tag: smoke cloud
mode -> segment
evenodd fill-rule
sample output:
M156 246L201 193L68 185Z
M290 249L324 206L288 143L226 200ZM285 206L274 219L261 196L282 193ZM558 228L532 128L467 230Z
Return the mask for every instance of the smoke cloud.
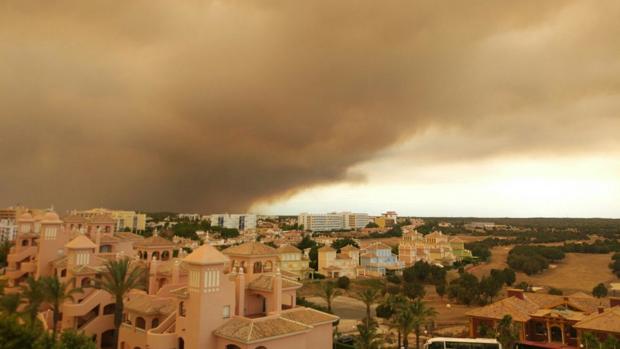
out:
M442 149L424 148L426 161L444 161L520 151L570 152L618 146L620 99L620 5L617 1L581 2L560 1L460 2L326 0L306 1L152 1L31 1L7 0L0 4L0 204L24 203L35 207L53 204L65 208L100 206L149 210L234 211L315 185L357 179L348 169L431 128L472 135L486 141L453 148L448 135Z

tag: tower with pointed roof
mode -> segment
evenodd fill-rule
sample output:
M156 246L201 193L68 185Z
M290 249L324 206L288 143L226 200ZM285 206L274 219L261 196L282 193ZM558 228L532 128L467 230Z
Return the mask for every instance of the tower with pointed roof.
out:
M63 228L63 223L55 212L51 211L47 211L42 217L40 221L39 234L39 238L38 242L39 246L37 258L37 277L44 276L50 276L53 272L51 262L59 257L63 254L65 244L69 241L69 237Z
M186 265L189 274L187 292L187 299L179 308L185 309L186 316L181 319L177 333L184 339L185 347L190 348L216 348L216 339L213 335L214 330L225 323L233 314L236 306L235 301L235 283L225 272L230 260L213 246L205 244L194 251L183 260ZM185 338L184 334L188 334Z

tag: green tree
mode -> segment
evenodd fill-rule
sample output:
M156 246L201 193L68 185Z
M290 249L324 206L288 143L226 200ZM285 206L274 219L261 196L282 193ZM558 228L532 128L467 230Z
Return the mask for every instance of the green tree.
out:
M601 349L601 344L599 340L595 335L590 332L587 332L583 334L582 341L585 349Z
M435 285L436 294L437 293L443 300L443 296L446 294L446 283L444 282L442 282Z
M600 283L594 287L592 291L593 296L597 298L601 298L606 297L608 293L608 289L607 288L603 283Z
M380 291L376 288L369 287L371 288L366 288L362 291L357 294L359 300L360 300L365 304L366 308L366 318L365 320L366 326L369 326L372 317L371 314L371 309L373 305L377 302L380 296Z
M0 298L0 313L5 317L11 315L17 314L17 311L21 302L21 295L17 293L12 294L4 295Z
M124 300L128 293L133 289L141 289L145 288L146 280L144 276L146 271L141 267L135 266L131 264L130 259L126 257L118 260L110 260L105 263L105 270L102 275L102 279L97 281L95 286L109 293L114 297L116 305L115 307L114 320L115 331L114 336L114 348L118 348L118 334L122 319L124 308Z
M28 320L31 328L32 328L36 325L38 313L42 303L45 301L45 286L42 280L36 280L30 275L26 280L25 284L21 286L21 292L22 296L27 303L25 309L25 313Z
M512 321L512 317L509 315L505 315L500 321L497 326L497 340L501 343L503 348L513 348L519 338L519 326Z
M417 299L408 306L410 310L413 315L414 323L413 329L416 337L416 348L420 349L420 343L419 338L421 331L422 326L426 324L433 318L438 314L432 307L428 307L421 299Z
M41 328L36 325L33 329L29 326L24 326L18 322L17 317L13 316L0 316L0 349L32 349L39 348L38 341L41 336Z
M73 330L68 330L62 332L60 339L55 349L96 349L96 345L91 338L83 334L77 332Z
M7 258L10 251L10 249L12 245L8 240L3 240L5 241L0 242L0 267L4 267L7 266Z
M344 247L348 245L351 245L357 248L359 248L359 246L357 242L351 238L340 238L342 239L337 239L332 242L331 247L337 250L339 250Z
M516 275L515 271L509 268L505 268L503 271L505 284L508 286L509 286L513 285L516 280Z
M380 348L381 341L380 339L381 337L378 332L376 323L372 325L362 324L358 324L357 327L359 334L355 341L355 349L376 349Z
M326 281L321 284L320 295L325 301L327 305L327 311L332 313L332 303L335 298L340 295L340 290L337 289L336 284L332 281Z
M61 282L57 276L41 277L41 281L43 285L44 299L50 306L52 308L53 318L52 338L55 340L57 338L58 322L60 321L61 307L64 302L68 300L74 300L73 295L76 293L83 292L81 288L72 288L73 279L67 282Z
M342 276L337 279L337 286L342 289L345 290L346 290L349 288L350 284L350 279L346 276Z

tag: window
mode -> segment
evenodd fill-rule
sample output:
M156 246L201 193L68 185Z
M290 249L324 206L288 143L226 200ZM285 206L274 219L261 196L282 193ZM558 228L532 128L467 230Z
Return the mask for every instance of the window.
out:
M228 319L226 318L230 318L230 305L225 305L223 308L223 318Z
M194 288L198 288L200 284L200 272L198 271L192 270L191 272L190 270L189 281L189 286Z
M80 253L76 254L76 264L79 265L85 265L89 264L90 255L87 253L81 252L83 253Z
M145 319L141 317L137 317L135 321L136 327L141 329L145 329L146 324Z
M115 303L114 303L106 305L103 309L103 314L106 315L114 314L116 307Z
M21 232L24 233L29 233L30 231L30 225L26 224L22 224L21 227Z
M184 316L186 315L186 311L184 306L184 302L182 300L179 304L179 316Z
M159 319L156 318L152 320L151 328L156 328L159 324Z
M219 287L220 283L219 276L220 276L218 271L216 270L209 270L204 272L204 287L207 288L211 289Z
M536 322L534 326L535 328L535 333L538 335L545 335L547 334L547 330L544 324L540 322Z
M262 266L261 262L255 262L253 268L253 273L261 273L262 271Z
M444 342L432 342L428 348L429 349L444 349Z
M263 267L263 271L266 272L271 272L273 267L273 265L271 261L267 261L267 263L266 261Z
M56 239L57 227L53 226L55 227L47 227L45 230L45 232L44 237L45 235L45 240L54 240Z

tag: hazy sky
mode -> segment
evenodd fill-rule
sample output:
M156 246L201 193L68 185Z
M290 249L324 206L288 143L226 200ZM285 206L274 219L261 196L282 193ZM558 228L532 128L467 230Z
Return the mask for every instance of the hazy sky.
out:
M492 216L620 216L620 1L473 1L461 2L345 0L288 1L187 0L179 3L162 0L114 2L30 1L9 0L0 2L0 205L56 206L64 209L102 207L208 212L253 210L274 213L317 212L348 209L376 213L391 208L410 215Z

